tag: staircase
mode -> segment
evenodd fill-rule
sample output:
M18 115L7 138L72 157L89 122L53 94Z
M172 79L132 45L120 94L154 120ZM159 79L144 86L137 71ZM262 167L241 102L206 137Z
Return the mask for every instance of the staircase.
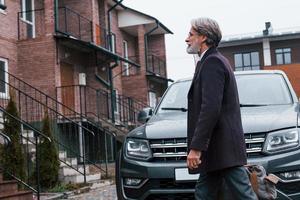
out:
M3 178L1 171L0 174L0 200L4 199L7 200L33 200L33 192L31 191L19 191L18 188L18 182L14 180L10 181L4 181Z

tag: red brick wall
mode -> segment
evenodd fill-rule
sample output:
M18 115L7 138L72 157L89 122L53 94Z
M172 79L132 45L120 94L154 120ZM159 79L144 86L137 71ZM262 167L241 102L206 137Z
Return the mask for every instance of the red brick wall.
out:
M300 64L298 63L294 64L284 65L271 66L267 66L263 67L263 69L268 70L280 70L284 71L287 75L298 97L300 97Z
M217 49L228 59L230 63L234 70L235 65L234 60L234 54L237 53L243 53L252 52L256 51L259 52L259 58L260 66L264 66L263 49L262 43L256 43L258 44L253 44L236 46L226 47L221 47Z
M5 11L0 11L1 26L0 27L0 58L7 59L8 61L8 71L14 74L16 73L17 63L17 30L18 32L17 23L17 14L20 9L19 1L15 0L11 0L9 1L5 1L5 3L7 7Z
M18 43L18 75L24 80L34 86L45 92L51 96L55 96L55 72L56 66L55 55L56 57L54 39L51 35L50 37L46 37L22 41Z

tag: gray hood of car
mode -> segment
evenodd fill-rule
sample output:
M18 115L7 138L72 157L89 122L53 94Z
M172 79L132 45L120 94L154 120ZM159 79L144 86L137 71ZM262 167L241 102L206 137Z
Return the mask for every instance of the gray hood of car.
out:
M245 133L260 132L266 132L285 128L294 127L296 126L297 120L296 104L292 105L282 105L270 106L248 107L242 107L241 110L243 128ZM162 114L153 116L147 123L135 129L128 134L129 137L146 138L150 139L173 138L181 138L187 136L187 117L186 113L180 113L172 112L168 114Z
M297 106L296 105L277 105L271 106L249 107L242 107L241 110L243 128L245 133L258 132L266 132L279 129L291 127L295 127L297 123L297 114L296 110Z

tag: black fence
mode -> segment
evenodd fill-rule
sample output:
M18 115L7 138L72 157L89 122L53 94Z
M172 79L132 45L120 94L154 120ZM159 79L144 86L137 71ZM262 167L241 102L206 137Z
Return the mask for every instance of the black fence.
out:
M77 158L78 163L82 165L92 165L98 170L107 174L107 163L114 160L115 150L108 145L115 140L112 133L108 130L91 121L68 107L16 77L8 72L1 71L5 75L2 77L8 77L4 80L0 79L0 87L3 91L0 92L0 106L5 108L11 95L15 96L15 99L21 119L35 128L40 131L42 130L42 121L47 111L51 124L50 125L51 130L54 135L54 141L60 151L66 152L68 158ZM78 166L69 166L73 169L79 171ZM86 176L85 171L80 171L84 176Z
M166 77L166 62L165 60L158 57L154 55L148 55L147 58L147 72L159 75L159 76Z
M77 111L87 117L104 119L114 123L121 126L131 129L136 127L141 124L137 121L137 114L144 108L149 106L132 98L125 96L116 94L112 94L108 92L101 89L96 89L88 86L76 85L71 86L67 86L57 87L57 96L61 97L62 102L67 102L63 104L74 105L73 110Z

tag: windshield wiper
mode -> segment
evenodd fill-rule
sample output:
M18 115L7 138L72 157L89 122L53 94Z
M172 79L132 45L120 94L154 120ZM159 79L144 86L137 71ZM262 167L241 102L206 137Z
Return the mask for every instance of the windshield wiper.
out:
M269 106L266 104L240 104L240 107L256 107L265 106Z
M187 110L187 109L183 107L182 108L170 107L163 107L160 109L165 110L176 110L184 112L188 111Z

